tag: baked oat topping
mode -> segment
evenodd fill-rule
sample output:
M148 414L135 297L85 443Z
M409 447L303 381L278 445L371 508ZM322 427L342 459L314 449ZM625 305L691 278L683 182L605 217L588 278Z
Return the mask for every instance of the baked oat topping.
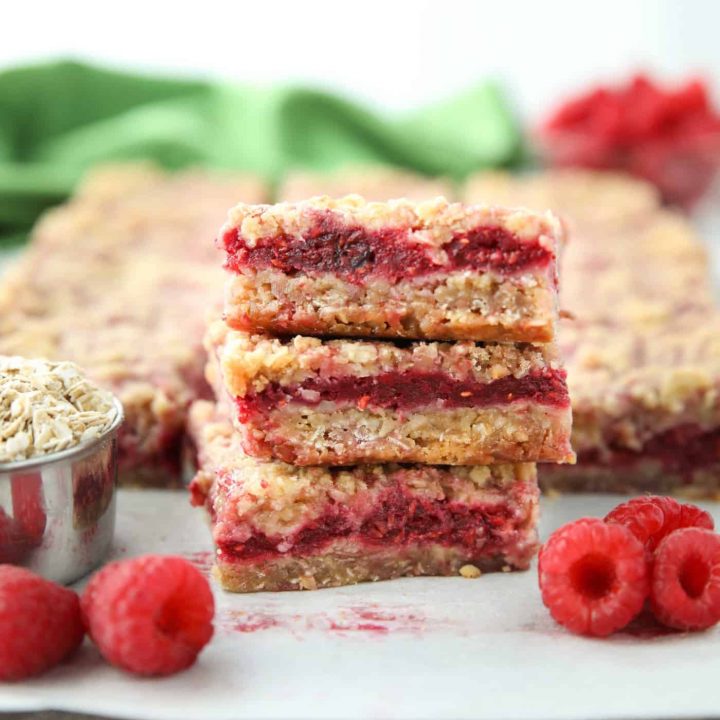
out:
M352 228L360 227L366 232L388 228L401 228L407 230L407 239L435 250L447 244L454 234L467 232L482 227L500 227L512 234L522 243L537 243L554 254L566 239L559 219L549 211L536 213L523 209L452 203L441 197L416 203L402 198L385 202L369 201L358 195L353 194L340 198L318 196L297 203L259 204L240 203L229 211L227 220L220 232L220 238L227 238L233 231L241 236L246 246L251 249L264 242L274 241L279 237L303 237L316 228L319 217Z
M112 394L91 383L74 363L24 359L19 357L0 357L0 463L19 461L67 449L102 435L109 429L118 416Z
M539 345L460 341L455 343L437 342L415 342L402 344L372 340L322 339L298 335L289 340L232 330L222 319L210 322L204 344L212 359L216 358L224 382L232 395L239 396L260 392L273 383L285 386L301 383L309 378L329 379L349 375L359 377L378 376L384 373L417 371L428 372L440 371L458 379L470 378L479 382L490 382L510 376L522 378L536 371L561 369L554 344Z
M416 201L422 201L440 196L450 198L455 195L455 188L448 178L422 176L402 169L383 166L346 166L330 172L294 171L287 175L277 193L278 200L290 202L301 201L311 197L325 195L338 198L353 194L357 194L371 201L384 201L394 198L405 198Z

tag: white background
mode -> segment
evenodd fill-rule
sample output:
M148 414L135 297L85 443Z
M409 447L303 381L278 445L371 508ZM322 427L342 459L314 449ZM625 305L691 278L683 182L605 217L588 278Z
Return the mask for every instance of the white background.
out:
M256 83L300 81L340 90L388 109L407 109L450 94L486 76L498 77L510 88L515 105L528 117L535 118L565 92L596 78L611 79L637 68L647 68L672 78L699 71L720 85L720 3L716 0L564 0L418 1L370 0L350 2L323 0L229 2L206 0L163 2L128 0L121 2L16 0L2 3L0 27L0 67L43 58L73 56L137 69L211 75Z

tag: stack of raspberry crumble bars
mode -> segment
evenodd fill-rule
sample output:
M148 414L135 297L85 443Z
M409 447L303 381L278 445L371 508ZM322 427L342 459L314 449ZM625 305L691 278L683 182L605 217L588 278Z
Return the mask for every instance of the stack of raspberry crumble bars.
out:
M353 196L335 200L325 197L273 206L240 204L231 211L219 239L228 273L224 319L211 323L205 340L209 356L207 374L217 402L198 401L190 411L190 429L200 467L192 485L193 501L209 510L217 552L217 568L224 588L235 591L309 589L410 575L441 575L527 567L535 551L538 492L535 461L572 462L570 400L554 343L557 308L557 259L562 233L555 216L436 200L372 202Z

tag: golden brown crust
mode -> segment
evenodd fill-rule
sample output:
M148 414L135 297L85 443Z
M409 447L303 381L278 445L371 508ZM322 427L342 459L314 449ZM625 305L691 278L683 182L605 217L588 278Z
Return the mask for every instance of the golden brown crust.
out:
M257 457L276 458L299 466L323 464L344 466L359 463L391 462L460 465L486 465L496 463L539 462L574 462L575 456L570 445L571 409L550 407L520 401L507 405L475 408L417 409L402 417L397 411L332 405L324 409L323 404L310 408L292 403L246 423L235 423L243 439L246 451Z
M536 540L529 536L527 543L512 559L503 556L489 557L475 557L470 553L439 545L426 545L410 548L367 549L347 543L339 544L324 555L301 558L281 558L250 565L226 562L219 556L215 572L224 590L235 592L310 590L412 576L456 576L464 566L471 565L481 573L512 569L523 570L528 568L536 549Z
M529 273L506 278L490 272L480 274L464 271L431 274L393 283L376 277L371 283L355 284L330 273L290 276L276 269L246 270L230 278L226 287L225 315L229 324L238 329L279 334L420 339L525 342L549 342L554 339L558 300L554 280L550 275L540 276Z

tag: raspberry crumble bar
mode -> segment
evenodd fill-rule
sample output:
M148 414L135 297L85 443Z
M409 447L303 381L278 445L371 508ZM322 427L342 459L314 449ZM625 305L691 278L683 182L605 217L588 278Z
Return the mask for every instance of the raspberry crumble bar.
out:
M191 486L193 503L208 508L216 547L216 570L224 589L239 592L312 589L416 575L454 575L468 563L481 571L527 568L537 548L536 528L538 495L534 464L483 466L363 465L350 468L296 467L278 461L264 462L246 456L230 423L217 416L213 404L199 400L190 410L190 430L197 452L199 470Z
M245 452L253 457L278 459L298 465L403 462L462 465L536 461L571 462L575 459L570 444L571 412L564 371L553 357L553 345L456 342L452 343L338 339L328 340L298 336L287 340L230 330L221 320L211 325L205 342L212 359L207 372L218 397L226 396Z
M148 165L127 165L96 169L68 203L47 213L39 223L23 256L0 282L0 354L74 361L98 384L113 391L123 402L126 418L119 436L120 480L125 483L163 485L180 483L180 455L187 409L192 400L211 395L203 375L205 356L202 344L206 315L224 279L212 241L218 219L239 196L255 202L264 199L264 187L252 177L194 172L167 175Z
M517 342L543 342L553 340L557 310L557 258L562 238L561 224L552 214L451 203L442 198L416 204L405 199L370 203L355 195L340 199L320 197L294 204L260 205L241 204L231 210L218 240L227 255L225 264L231 275L226 294L225 315L232 328L254 332L332 336L362 336L440 340L497 340Z

